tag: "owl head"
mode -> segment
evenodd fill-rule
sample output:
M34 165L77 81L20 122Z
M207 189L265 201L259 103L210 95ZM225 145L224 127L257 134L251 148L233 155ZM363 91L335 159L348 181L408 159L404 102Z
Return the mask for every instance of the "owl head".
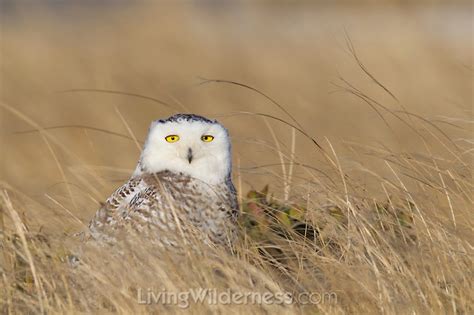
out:
M224 182L230 178L231 170L231 146L228 131L219 123L215 120L211 120L201 116L190 114L177 114L166 119L157 120L152 122L139 162L133 176L145 173L152 173L166 170L174 172L186 174L210 184L218 184Z

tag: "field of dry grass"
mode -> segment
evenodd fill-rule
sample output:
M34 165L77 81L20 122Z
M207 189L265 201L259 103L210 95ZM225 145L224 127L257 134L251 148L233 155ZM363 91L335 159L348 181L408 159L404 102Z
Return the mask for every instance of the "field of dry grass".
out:
M152 312L237 313L301 313L468 314L474 312L472 172L473 145L472 14L467 3L456 6L424 5L391 5L389 0L386 5L340 6L301 4L222 4L202 3L123 5L75 5L39 6L29 2L1 7L0 175L0 310L4 313ZM73 234L83 229L104 199L132 173L150 121L179 112L190 112L219 119L231 132L234 155L234 178L242 208L242 236L233 256L214 250L192 251L177 262L142 241L130 238L122 249L84 248L80 264L73 269L66 258L82 246ZM313 303L224 303L192 303L186 309L176 303L143 303L143 292L184 292L198 288L263 293L291 292L293 297L312 292Z

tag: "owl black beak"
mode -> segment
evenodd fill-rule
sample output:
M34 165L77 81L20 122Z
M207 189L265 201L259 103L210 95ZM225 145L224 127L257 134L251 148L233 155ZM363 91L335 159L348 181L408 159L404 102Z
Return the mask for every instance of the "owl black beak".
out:
M191 161L192 163L193 157L193 153L191 148L188 148L187 159L190 165Z

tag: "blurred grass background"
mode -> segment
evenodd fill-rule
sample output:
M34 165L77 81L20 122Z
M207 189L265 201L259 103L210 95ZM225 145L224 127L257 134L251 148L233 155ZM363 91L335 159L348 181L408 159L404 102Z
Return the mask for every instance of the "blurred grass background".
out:
M62 125L81 125L92 126L126 134L126 130L113 107L118 107L139 139L143 139L150 121L181 110L181 103L188 111L217 117L239 111L263 112L287 119L281 111L260 96L246 90L222 84L197 86L200 77L233 80L257 88L284 105L315 139L355 139L366 142L379 141L408 150L419 148L419 140L396 119L388 118L395 132L390 131L372 110L358 98L340 91L332 84L340 84L339 75L395 111L404 107L409 111L435 118L439 116L465 117L472 110L472 16L468 5L410 6L388 2L384 5L326 5L322 3L203 3L145 2L141 5L128 5L105 2L101 5L67 1L48 5L27 3L2 7L2 100L30 117L43 127ZM60 179L45 145L34 146L41 141L37 134L11 135L12 132L32 129L27 124L3 110L2 178L37 193ZM52 131L85 162L132 169L138 153L132 142L106 135L77 129ZM261 154L258 146L249 145L248 140L263 139L272 141L261 118L238 116L220 118L229 127L234 139L236 156L244 167L274 161L274 154ZM125 96L94 93L57 93L63 90L88 88L117 90L155 97L174 105L175 111L148 101ZM347 48L344 31L348 33L362 62L372 74L397 96L399 102L393 100L360 70ZM300 141L298 156L309 161L314 158L305 141ZM278 138L288 143L288 128L276 123ZM77 163L64 157L61 161L69 167Z
M314 257L311 249L304 252L348 301L360 281L376 292L380 279L387 288L407 297L415 285L422 286L430 301L439 308L444 297L462 310L470 308L464 268L471 261L464 255L465 243L472 235L472 202L466 191L472 191L473 21L470 1L340 1L335 4L328 1L192 1L188 2L156 1L72 1L1 1L0 181L19 201L14 205L28 227L58 235L78 231L88 221L108 195L129 176L138 158L139 150L132 138L143 140L151 121L178 112L189 112L217 118L230 130L234 147L234 179L241 195L269 184L270 192L288 204L308 202L308 216L317 215L316 209L329 200L344 206L345 197L369 203L355 215L355 226L363 232L374 202L399 194L406 210L413 212L411 201L418 202L417 248L373 246L363 238L364 248L348 249L362 268L373 268L366 260L366 250L377 252L386 265L377 277L351 269L352 264L330 256ZM283 122L254 113L269 115L301 127L307 135L313 137L349 177L349 194L339 172L310 140ZM203 78L235 81L257 89L283 106L296 122L270 100L255 91L227 83L203 83ZM435 253L441 257L453 248L455 242L461 249L450 256L459 267L453 269L448 257L443 263L425 260ZM441 270L451 278L455 290L440 293L437 280ZM129 95L69 90L84 89L114 90L159 99L162 103ZM404 261L403 267L418 278L414 285L408 272L394 280L391 276L398 267L394 259ZM370 297L366 299L381 309L390 299ZM353 303L338 310L365 309ZM281 164L294 164L289 184L289 165L283 170ZM395 308L411 304L403 301L390 306ZM59 271L45 267L44 276ZM425 232L423 215L429 220ZM356 238L361 236L352 230L348 232ZM355 282L347 281L345 271Z
M436 153L449 156L443 145L424 130L428 125L414 115L419 115L441 127L454 139L466 131L452 125L445 119L464 119L472 115L472 15L469 4L458 2L445 5L422 2L411 4L388 1L378 4L347 2L334 6L324 2L141 2L131 5L124 2L88 2L70 1L37 3L27 2L2 2L1 60L2 102L20 112L41 127L62 127L47 131L64 147L48 147L38 132L16 133L36 129L4 107L1 111L1 163L0 176L6 183L40 199L47 193L65 194L68 184L84 186L84 170L92 169L106 180L98 191L97 199L107 195L133 168L140 153L132 140L85 128L98 128L143 140L151 120L184 111L219 118L229 129L233 138L235 172L241 174L242 191L270 183L276 193L282 193L281 181L270 179L282 175L272 130L290 161L292 129L277 121L239 112L265 113L292 122L279 108L257 93L234 85L219 83L200 85L202 78L230 80L254 87L280 103L312 137L328 150L327 138L339 154L353 154L347 140L361 145L383 145L396 152L425 152L426 141ZM331 167L311 142L300 134L296 137L295 156L298 163L309 164L327 173ZM366 102L341 88L350 84L392 111L407 111L414 114L410 116L398 112L398 118L377 106L385 120ZM61 92L73 89L95 89L114 90L157 98L170 105L165 106L142 98L95 92ZM382 161L367 156L363 159L374 169L393 177ZM396 97L391 96L361 69L350 50L351 42L363 67ZM88 204L78 208L84 220L93 213L95 207ZM361 174L362 185L379 184ZM414 130L401 121L400 116L416 126ZM301 168L295 168L295 178L306 172Z

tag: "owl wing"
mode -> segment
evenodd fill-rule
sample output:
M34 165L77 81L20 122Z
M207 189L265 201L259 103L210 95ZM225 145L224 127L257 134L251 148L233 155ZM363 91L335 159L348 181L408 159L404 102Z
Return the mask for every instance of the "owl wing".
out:
M107 199L105 203L96 213L89 225L89 229L92 235L98 235L104 228L117 225L126 220L133 208L145 202L147 198L153 195L149 186L141 176L137 176L132 178L126 183L113 192L111 196Z

